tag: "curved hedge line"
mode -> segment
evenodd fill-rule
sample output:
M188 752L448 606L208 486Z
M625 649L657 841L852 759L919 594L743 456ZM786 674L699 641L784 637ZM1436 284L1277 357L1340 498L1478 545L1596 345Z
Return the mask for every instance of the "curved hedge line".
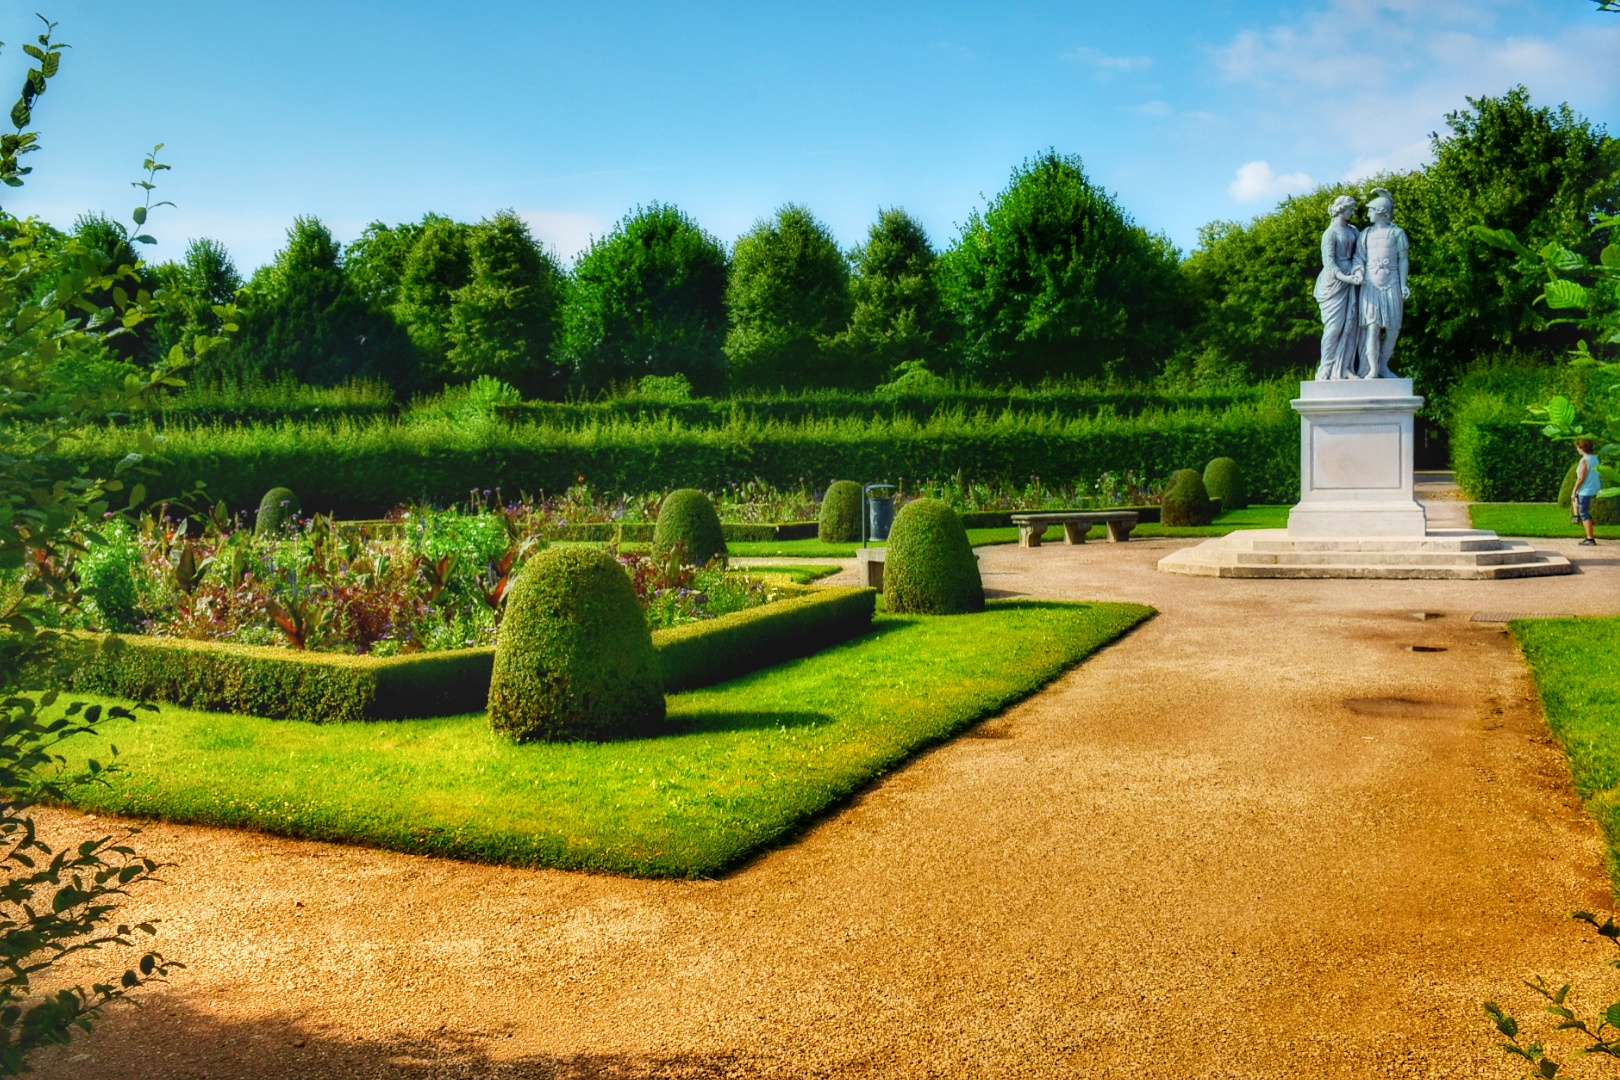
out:
M214 642L129 635L115 655L102 652L77 671L72 689L138 700L167 702L198 709L313 722L346 722L407 719L483 711L487 704L495 648L443 651L382 658ZM693 624L652 632L667 693L698 688L815 652L868 631L876 598L874 590L848 587L810 588L782 586L786 599Z
M509 492L563 492L582 477L600 489L640 492L683 486L713 489L744 476L787 488L855 475L916 481L964 474L977 480L1026 482L1032 475L1064 482L1131 470L1140 478L1162 481L1178 468L1201 468L1214 457L1231 456L1243 464L1253 502L1292 503L1298 495L1298 419L1281 399L1229 409L1078 418L1004 415L991 420L822 420L795 425L742 422L717 428L692 428L673 423L618 424L569 429L541 425L389 423L169 430L161 441L161 478L148 483L151 498L174 496L203 481L209 499L223 499L232 507L252 506L267 487L284 485L298 492L306 510L364 519L417 499L446 505L464 500L471 489L500 487ZM61 451L61 473L87 467L105 474L137 445L135 429L97 428L84 432Z

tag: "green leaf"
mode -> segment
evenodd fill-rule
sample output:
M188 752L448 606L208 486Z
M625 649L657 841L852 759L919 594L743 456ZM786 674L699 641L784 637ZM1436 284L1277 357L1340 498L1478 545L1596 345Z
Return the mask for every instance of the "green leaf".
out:
M144 483L136 483L131 490L128 504L131 509L135 508L145 501L146 495L146 489Z
M1546 405L1546 411L1551 424L1561 427L1566 427L1574 424L1577 415L1575 407L1568 398L1561 396L1556 396Z
M1620 244L1611 243L1605 246L1600 253L1600 262L1603 266L1613 268L1620 268Z
M1537 299L1543 299L1549 307L1555 310L1576 309L1585 309L1588 305L1587 290L1578 283L1564 279L1555 279L1547 282L1543 295Z
M1511 230L1503 229L1493 229L1474 224L1470 229L1473 234L1488 245L1504 250L1510 251L1523 257L1528 257L1532 254L1529 249L1522 244Z
M134 222L137 226L143 225L147 218L147 208L144 206L136 206L133 211L132 217Z

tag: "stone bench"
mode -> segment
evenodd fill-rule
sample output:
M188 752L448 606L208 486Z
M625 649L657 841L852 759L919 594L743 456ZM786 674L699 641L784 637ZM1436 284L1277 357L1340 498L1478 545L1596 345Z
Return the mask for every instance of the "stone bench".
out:
M1126 542L1139 519L1137 511L1054 511L1048 512L1014 513L1010 519L1019 531L1019 546L1031 548L1040 546L1045 529L1054 524L1063 525L1067 544L1083 544L1090 528L1096 525L1106 525L1110 542Z

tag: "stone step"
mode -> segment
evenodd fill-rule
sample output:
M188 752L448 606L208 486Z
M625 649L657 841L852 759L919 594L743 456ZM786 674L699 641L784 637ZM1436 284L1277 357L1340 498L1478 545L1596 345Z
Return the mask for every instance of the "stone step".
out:
M1414 552L1390 551L1357 551L1353 560L1346 558L1346 553L1322 551L1266 552L1234 550L1230 553L1232 561L1239 565L1341 565L1353 562L1360 565L1463 566L1505 565L1536 561L1538 554L1526 545L1502 550L1453 552L1447 551Z
M1492 533L1476 530L1435 530L1422 539L1357 538L1289 540L1283 530L1258 530L1248 533L1238 532L1175 552L1159 561L1158 568L1165 572L1229 578L1355 578L1481 580L1568 574L1576 570L1569 560L1555 552L1538 551L1522 540L1501 540Z
M1200 576L1240 579L1384 579L1407 580L1495 580L1574 573L1574 567L1560 556L1554 558L1501 566L1447 566L1342 564L1245 566L1188 560L1179 564L1163 559L1158 567L1163 571Z

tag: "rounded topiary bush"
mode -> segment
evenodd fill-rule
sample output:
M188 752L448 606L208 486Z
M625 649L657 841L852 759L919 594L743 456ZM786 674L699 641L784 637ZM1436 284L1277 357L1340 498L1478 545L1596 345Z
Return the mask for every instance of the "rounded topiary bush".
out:
M1249 504L1246 483L1241 467L1231 457L1221 457L1212 460L1206 467L1202 477L1208 498L1219 500L1223 511L1245 508Z
M663 727L665 712L660 666L647 621L626 571L614 557L599 548L547 548L525 564L509 593L495 651L488 703L491 726L519 741L604 740L657 734Z
M300 514L300 508L297 498L291 490L284 487L275 487L265 493L257 510L255 522L255 534L259 536L273 536L282 535L290 531Z
M1610 496L1593 499L1592 516L1594 524L1620 524L1620 497ZM1577 465L1571 466L1563 479L1558 496L1558 504L1566 510L1571 510ZM1600 465L1599 472L1603 487L1620 486L1620 471L1605 465Z
M884 572L884 598L889 611L928 614L954 614L982 611L986 604L977 562L960 517L940 499L924 498L908 502L896 516L887 544Z
M820 509L818 528L818 539L825 543L840 543L862 540L861 507L861 486L855 482L840 480L831 484L825 492Z
M1211 524L1214 517L1214 508L1201 476L1196 470L1182 469L1173 474L1161 500L1161 523L1167 526L1199 526Z
M669 493L663 501L654 530L653 545L656 552L665 556L679 545L684 562L703 566L716 557L726 557L727 550L718 516L711 501L703 492L693 489L679 489Z

